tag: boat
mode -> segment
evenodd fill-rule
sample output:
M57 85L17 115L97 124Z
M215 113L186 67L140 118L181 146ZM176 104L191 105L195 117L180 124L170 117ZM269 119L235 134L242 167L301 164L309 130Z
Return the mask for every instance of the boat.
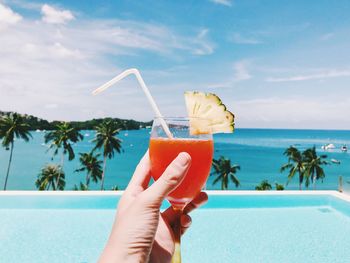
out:
M42 131L39 129L36 130L37 134L38 133Z
M89 133L85 133L84 135L85 137L89 137L91 135Z
M335 149L336 148L334 144L330 143L330 144L323 145L321 148L324 150Z
M331 159L331 162L336 164L340 164L341 162L340 161L335 159Z
M125 134L124 132L124 136L128 136L128 135L127 131Z
M335 149L336 148L334 144L328 144L327 147L327 149Z
M347 150L348 150L346 145L342 145L344 146L341 146L341 151L343 152L347 152Z

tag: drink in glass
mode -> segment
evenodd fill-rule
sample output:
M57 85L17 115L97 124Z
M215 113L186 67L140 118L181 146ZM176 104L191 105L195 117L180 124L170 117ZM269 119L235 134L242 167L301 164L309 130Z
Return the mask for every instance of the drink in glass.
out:
M213 154L213 142L211 134L190 135L189 118L162 118L162 121L165 121L172 135L170 139L162 127L160 120L156 118L153 123L149 147L149 151L151 162L151 174L155 181L161 176L167 167L177 156L180 152L187 152L191 157L191 165L185 177L178 187L170 193L167 198L180 217L183 209L201 190L205 184L210 172ZM172 262L181 262L180 255L180 223L174 231L175 237L175 250L174 257Z

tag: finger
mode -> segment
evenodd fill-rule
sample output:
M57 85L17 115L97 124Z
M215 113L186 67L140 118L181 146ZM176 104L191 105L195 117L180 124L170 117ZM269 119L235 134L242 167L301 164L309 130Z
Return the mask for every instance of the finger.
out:
M178 155L166 169L162 176L150 186L147 190L142 193L145 199L155 205L160 206L165 197L173 190L179 185L185 176L190 166L191 160L191 156L187 153L183 152Z
M150 178L151 165L149 155L149 151L147 150L143 157L137 166L133 175L126 189L127 192L129 188L130 189L140 189L140 191L147 188L148 184L149 184Z
M206 203L208 199L208 195L204 192L200 192L189 204L188 203L184 209L184 214L188 214L189 213L195 209ZM176 213L172 207L173 206L171 206L162 213L169 223L171 225L173 225L176 219Z
M181 234L184 234L187 229L191 226L192 220L190 216L185 214L183 215L182 215L180 219L181 227Z
M188 214L189 213L195 209L206 203L208 201L208 197L207 193L203 192L201 192L184 208L184 214Z

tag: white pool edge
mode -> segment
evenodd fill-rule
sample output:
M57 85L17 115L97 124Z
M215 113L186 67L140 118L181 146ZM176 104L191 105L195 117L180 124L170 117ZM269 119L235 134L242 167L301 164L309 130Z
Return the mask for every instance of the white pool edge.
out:
M225 195L229 196L244 195L253 195L260 196L266 195L270 196L277 195L311 195L309 196L318 195L327 195L336 197L346 201L350 203L350 195L333 190L309 190L305 191L295 190L273 191L260 191L252 190L254 191L246 190L205 190L210 195ZM124 191L13 191L0 191L0 196L112 196L110 195L121 196Z

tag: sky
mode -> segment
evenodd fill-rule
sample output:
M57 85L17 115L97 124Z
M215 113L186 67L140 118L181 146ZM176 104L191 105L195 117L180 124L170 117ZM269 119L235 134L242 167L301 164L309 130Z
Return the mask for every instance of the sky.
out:
M108 116L141 120L151 120L154 114L133 75L95 97L90 94L96 88L128 68L138 68L164 116L182 116L186 114L183 92L190 90L216 93L235 115L236 128L346 129L350 128L350 0L291 1L285 0L187 0L134 1L130 0L108 1L46 1L0 0L0 110L26 113L50 120L83 120Z

